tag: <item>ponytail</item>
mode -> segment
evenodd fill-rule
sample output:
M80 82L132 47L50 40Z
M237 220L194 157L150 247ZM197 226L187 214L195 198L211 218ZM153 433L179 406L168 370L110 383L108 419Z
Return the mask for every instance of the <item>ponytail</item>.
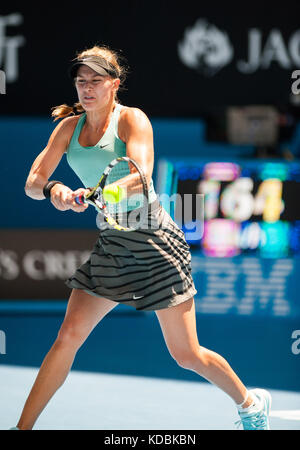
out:
M70 115L75 115L84 112L84 108L82 106L80 102L76 103L72 106L68 106L67 104L64 104L54 107L51 108L52 111L51 116L54 117L54 121L64 118Z

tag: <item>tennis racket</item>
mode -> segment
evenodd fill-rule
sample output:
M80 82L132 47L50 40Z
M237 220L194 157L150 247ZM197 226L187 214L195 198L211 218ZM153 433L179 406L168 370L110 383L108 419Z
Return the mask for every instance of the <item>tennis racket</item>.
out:
M132 231L142 227L148 214L148 187L146 177L143 171L135 161L128 157L118 157L112 161L105 169L100 178L96 186L92 188L88 194L76 196L75 200L77 204L82 204L87 203L93 205L103 218L106 223L115 229L123 231Z

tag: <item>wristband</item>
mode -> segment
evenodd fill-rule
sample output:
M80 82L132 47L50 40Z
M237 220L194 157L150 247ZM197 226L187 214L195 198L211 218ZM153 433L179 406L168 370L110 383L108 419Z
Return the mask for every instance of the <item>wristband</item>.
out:
M62 182L53 180L52 181L48 181L43 188L43 193L46 198L50 198L50 192L54 185L57 184L63 184Z

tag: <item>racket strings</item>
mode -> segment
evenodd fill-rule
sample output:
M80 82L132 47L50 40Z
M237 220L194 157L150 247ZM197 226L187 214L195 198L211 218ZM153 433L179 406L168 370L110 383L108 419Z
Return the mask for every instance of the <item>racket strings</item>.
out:
M121 193L119 201L106 201L107 212L116 220L120 223L128 218L128 213L142 208L145 202L144 195L144 188L142 179L138 171L130 162L125 161L121 161L112 168L106 179L105 186L113 184L117 185L121 189Z

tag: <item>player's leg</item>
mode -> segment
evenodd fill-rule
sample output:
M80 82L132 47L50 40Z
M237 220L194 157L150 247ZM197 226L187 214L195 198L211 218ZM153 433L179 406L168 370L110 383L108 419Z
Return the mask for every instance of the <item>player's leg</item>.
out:
M70 370L77 351L84 342L94 328L105 315L115 307L118 303L112 301L104 298L93 297L82 290L73 289L68 304L64 320L59 331L57 338L45 358L41 366L34 384L24 406L22 414L17 425L19 429L31 429L40 414L48 402L57 390L64 382Z
M248 391L241 381L224 358L218 354L199 345L197 336L194 300L190 300L171 308L156 311L168 349L173 357L180 366L194 371L212 383L218 386L232 398L237 405L241 420L239 421L245 430L265 430L269 429L269 416L271 404L271 397L268 391L261 389L255 389Z
M167 347L171 355L181 367L194 371L212 383L218 386L225 392L238 404L242 404L247 395L247 389L224 358L218 354L199 345L196 327L196 320L194 300L192 299L173 307L156 311L156 312ZM245 407L250 406L252 400L250 395L243 405Z

